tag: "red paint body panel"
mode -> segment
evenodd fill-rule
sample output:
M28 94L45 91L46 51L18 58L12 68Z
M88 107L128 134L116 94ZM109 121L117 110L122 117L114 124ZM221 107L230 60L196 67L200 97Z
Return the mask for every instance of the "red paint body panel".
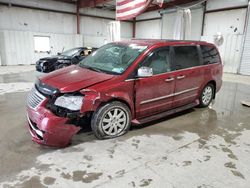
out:
M156 48L167 46L184 45L202 45L215 46L206 42L184 41L145 40L131 40L122 42L124 44L133 44L149 46L127 69L122 75L111 75L97 72L85 69L78 66L73 66L55 71L41 78L41 82L53 87L59 89L61 93L68 93L78 91L84 95L84 101L80 111L81 115L96 111L101 104L114 100L118 100L123 102L129 106L132 115L133 123L140 123L139 119L146 118L150 119L149 117L155 114L164 113L169 110L178 111L173 109L184 106L198 104L198 99L202 90L207 83L211 81L216 82L216 91L218 92L222 84L222 66L221 62L214 64L199 66L183 70L178 70L154 76L147 78L131 79L130 76L137 68L140 63ZM35 110L31 108L27 107L28 115L31 121L35 123L38 129L44 131L43 140L39 139L34 130L29 126L34 141L40 144L62 147L67 146L72 136L78 132L81 128L67 123L69 119L56 116L49 110L45 108L46 101ZM156 98L162 98L159 100L149 101ZM175 78L171 81L165 81L170 78ZM182 79L177 78L182 76L186 76ZM183 93L183 91L189 91Z
M149 100L155 98L168 95L171 96L174 92L175 87L175 83L174 81L166 82L166 80L173 77L173 73L165 73L167 74L156 75L156 76L143 79L139 79L136 83L136 102L136 118L141 118L158 113L171 109L173 100L173 97L168 97L161 100L159 100L152 102L147 102ZM146 102L143 105L143 101L147 101Z
M58 117L53 114L43 106L39 106L36 110L30 109L32 108L27 107L28 116L30 119L35 125L38 129L44 132L43 137L43 139L40 139L35 132L28 123L27 126L28 127L30 131L32 136L32 140L40 144L45 145L56 147L65 147L69 144L72 137L74 135L81 129L71 124L67 124L68 119L64 118Z
M70 92L78 91L79 89L88 87L94 84L108 80L113 78L115 76L96 72L86 69L80 67L75 65L73 65L65 69L60 69L56 71L54 71L47 75L42 77L41 80L44 84L50 85L58 89L63 93Z

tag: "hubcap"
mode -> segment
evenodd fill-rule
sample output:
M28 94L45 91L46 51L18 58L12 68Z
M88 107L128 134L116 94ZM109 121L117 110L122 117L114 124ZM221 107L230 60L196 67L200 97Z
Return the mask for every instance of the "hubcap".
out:
M122 109L116 108L114 108L107 112L102 121L102 128L103 130L106 134L111 136L116 135L120 133L124 130L125 127L127 122L127 118L125 113Z
M212 98L213 90L210 86L207 86L204 90L202 96L202 101L204 105L208 105L210 102Z

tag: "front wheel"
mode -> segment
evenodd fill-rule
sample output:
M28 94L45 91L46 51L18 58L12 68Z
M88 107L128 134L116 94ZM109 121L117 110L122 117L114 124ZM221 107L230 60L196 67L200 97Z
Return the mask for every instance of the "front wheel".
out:
M213 84L210 83L206 85L202 91L199 101L200 101L200 105L199 106L203 108L204 107L210 106L208 105L212 102L214 94L215 94L215 88Z
M95 135L98 139L102 139L113 138L120 136L124 134L129 130L131 122L131 114L130 110L127 105L118 101L108 103L102 106L93 114L91 122L91 127Z
M55 68L58 69L59 69L67 67L69 65L64 64L60 64Z

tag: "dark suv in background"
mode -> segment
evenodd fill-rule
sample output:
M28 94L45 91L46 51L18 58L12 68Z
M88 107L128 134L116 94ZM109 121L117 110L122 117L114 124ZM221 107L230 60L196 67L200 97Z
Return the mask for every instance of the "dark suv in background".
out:
M98 48L80 47L78 48L74 48L66 51L62 53L58 53L58 55L56 56L48 57L39 59L36 63L36 69L39 73L40 72L48 73L61 68L69 66L73 64L77 64L78 63L87 56L97 49Z

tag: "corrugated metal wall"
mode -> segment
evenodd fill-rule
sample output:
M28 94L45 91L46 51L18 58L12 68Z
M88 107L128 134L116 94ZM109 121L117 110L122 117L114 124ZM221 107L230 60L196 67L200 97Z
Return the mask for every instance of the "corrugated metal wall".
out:
M80 29L81 35L76 35L76 16L72 14L56 13L58 12L37 10L29 8L23 8L12 6L9 7L0 5L0 65L34 64L39 58L55 54L63 49L67 49L82 46L99 47L103 45L108 38L107 27L108 23L112 20L108 19L94 18L85 16L81 16L81 27ZM45 2L39 0L25 1L11 0L11 2L18 3L23 5L43 7L70 12L75 11L74 5L51 1L48 0ZM33 35L50 36L51 54L41 53L35 53ZM81 12L85 14L105 16L106 17L114 17L115 13L110 11L90 9L81 9ZM122 22L121 25L122 28L121 33L121 38L132 38L132 23Z
M248 18L246 30L246 34L245 38L243 51L242 55L242 59L240 69L240 74L246 75L250 75L250 19L248 14L248 17ZM249 15L250 14L249 11L248 13Z
M138 22L136 24L136 38L143 38L156 39L160 39L161 37L161 31L160 33L161 27L161 19L157 19L157 20L144 21Z
M201 37L201 40L207 41L213 43L214 43L214 37L218 32L221 33L224 39L224 43L219 48L221 55L224 67L224 72L231 73L238 73L240 65L243 46L244 36L244 29L247 9L245 8L238 9L208 13L207 12L205 16L204 27L204 36ZM210 4L210 8L213 6Z
M81 35L63 34L53 34L33 32L21 31L11 31L5 30L0 32L0 36L2 36L1 51L0 50L3 65L9 65L30 64L34 64L39 58L49 56L58 52L62 51L62 49L69 49L74 47L83 46L83 38ZM50 38L51 54L43 53L36 53L34 50L34 42L33 35L49 36Z

